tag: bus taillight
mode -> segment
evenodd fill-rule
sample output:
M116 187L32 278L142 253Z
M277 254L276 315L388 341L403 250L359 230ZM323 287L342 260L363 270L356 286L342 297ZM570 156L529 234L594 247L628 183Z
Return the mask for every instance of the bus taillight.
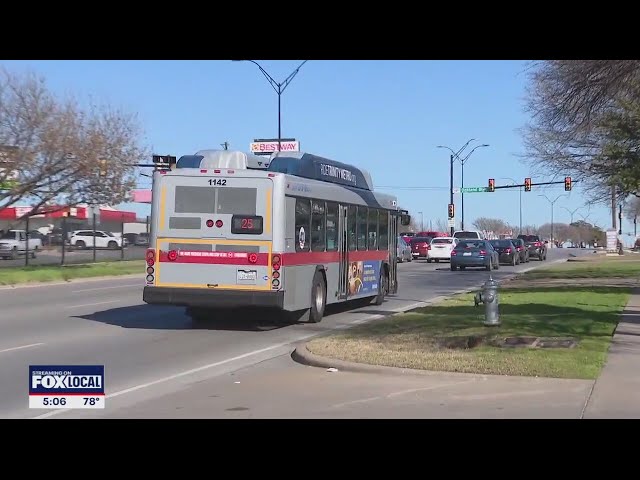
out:
M258 259L258 255L255 253L250 253L248 256L248 261L251 263L256 263Z
M280 288L281 283L279 279L280 275L279 271L281 267L281 256L276 254L272 256L272 289L277 290Z
M146 256L146 262L149 267L151 267L154 265L155 261L155 250L153 249L147 249Z

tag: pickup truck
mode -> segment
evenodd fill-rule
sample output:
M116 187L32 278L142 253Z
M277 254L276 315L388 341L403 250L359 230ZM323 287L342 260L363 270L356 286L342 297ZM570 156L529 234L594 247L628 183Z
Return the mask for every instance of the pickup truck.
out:
M10 230L5 232L3 230L0 234L0 257L3 259L16 259L20 255L25 255L27 250L27 233L23 230ZM37 252L42 249L42 241L38 238L29 237L29 253L32 258L36 258Z

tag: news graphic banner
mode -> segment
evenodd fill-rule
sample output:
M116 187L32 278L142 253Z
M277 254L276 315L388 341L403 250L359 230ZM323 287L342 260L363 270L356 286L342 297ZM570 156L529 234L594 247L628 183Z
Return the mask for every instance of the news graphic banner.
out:
M104 365L29 365L29 408L40 409L94 409L105 408L104 375Z

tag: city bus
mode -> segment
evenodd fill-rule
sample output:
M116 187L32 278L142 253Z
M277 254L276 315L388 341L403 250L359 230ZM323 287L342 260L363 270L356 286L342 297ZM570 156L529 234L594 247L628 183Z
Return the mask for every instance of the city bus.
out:
M374 191L370 174L361 168L308 153L296 152L279 152L266 157L231 150L203 150L179 158L173 169L157 168L153 174L150 244L146 254L146 279L142 301L151 304L184 306L188 315L197 321L215 318L215 309L252 307L276 309L289 321L318 322L322 320L326 305L367 298L377 305L382 303L386 295L398 293L396 254L399 226L411 223L407 212L398 208L396 196Z

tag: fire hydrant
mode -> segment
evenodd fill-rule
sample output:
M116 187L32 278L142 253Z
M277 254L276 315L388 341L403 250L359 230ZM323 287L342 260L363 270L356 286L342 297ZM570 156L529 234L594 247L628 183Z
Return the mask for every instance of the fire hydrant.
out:
M476 293L474 298L475 308L482 302L485 306L485 315L484 326L500 326L499 311L498 283L490 276L488 281L483 286L481 292Z

